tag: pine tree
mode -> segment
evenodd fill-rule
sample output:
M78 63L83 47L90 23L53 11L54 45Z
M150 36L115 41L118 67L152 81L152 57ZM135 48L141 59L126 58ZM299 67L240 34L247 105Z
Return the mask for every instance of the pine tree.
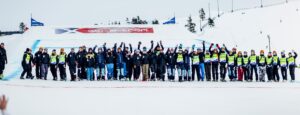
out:
M214 27L215 26L214 21L213 19L209 18L208 21L208 25L212 27Z
M22 21L19 26L20 31L23 32L25 31L25 27L26 28L24 23Z
M202 21L204 21L205 17L205 13L203 8L202 7L199 11L200 23L200 31L202 31Z
M192 19L190 15L187 21L188 23L184 26L187 27L190 32L195 33L196 32L195 29L196 24L192 22Z

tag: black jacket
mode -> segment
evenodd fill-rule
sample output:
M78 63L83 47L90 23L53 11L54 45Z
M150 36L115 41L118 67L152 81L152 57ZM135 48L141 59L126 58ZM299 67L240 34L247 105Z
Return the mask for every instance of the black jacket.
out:
M67 62L68 66L76 66L76 54L77 53L73 52L74 53L70 52L67 57Z
M50 64L50 57L48 53L42 53L41 62L43 64Z
M34 64L39 65L42 63L42 52L39 51L35 53L34 58L34 62L33 60Z
M25 51L22 59L22 64L23 66L28 64L31 68L31 64L33 63L33 56L30 52L30 54L26 52ZM27 63L26 60L28 54L30 57L29 61Z
M141 56L142 55L138 54L135 53L132 58L133 62L133 65L136 66L141 66Z
M7 62L7 58L6 51L4 48L0 48L0 62L4 62L2 63Z

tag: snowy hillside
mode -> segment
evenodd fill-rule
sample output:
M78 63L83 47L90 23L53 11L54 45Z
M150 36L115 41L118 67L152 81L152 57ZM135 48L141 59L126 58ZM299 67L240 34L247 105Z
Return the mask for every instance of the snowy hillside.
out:
M262 49L267 51L268 41L267 35L269 35L271 39L271 49L279 52L283 50L290 51L293 49L300 53L300 48L297 42L300 36L299 30L300 24L300 12L299 10L300 6L300 2L294 1L287 4L279 5L270 7L262 8L258 8L249 10L239 11L232 13L226 13L221 17L216 19L214 28L207 28L204 32L199 35L206 40L218 43L225 43L229 47L236 47L240 50L244 50L249 51L252 49L258 51Z

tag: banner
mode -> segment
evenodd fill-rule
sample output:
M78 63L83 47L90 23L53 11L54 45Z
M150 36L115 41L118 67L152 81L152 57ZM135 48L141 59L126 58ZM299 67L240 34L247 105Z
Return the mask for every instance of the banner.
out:
M59 29L55 29L55 33L57 34L72 33L81 33L85 34L96 33L154 33L154 29L151 27L101 27L99 28L75 28Z

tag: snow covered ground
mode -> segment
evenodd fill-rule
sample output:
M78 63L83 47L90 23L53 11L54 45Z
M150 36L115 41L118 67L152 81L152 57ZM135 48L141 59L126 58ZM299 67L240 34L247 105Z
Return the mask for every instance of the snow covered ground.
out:
M272 49L279 51L284 50L289 51L293 49L300 53L300 48L298 43L300 35L298 31L300 26L300 13L298 10L300 3L295 1L287 4L264 8L260 8L225 14L216 20L216 27L206 29L203 33L195 35L187 32L183 25L187 22L184 20L179 20L178 24L171 26L153 26L155 34L148 34L144 35L134 34L110 34L112 35L93 34L89 35L77 34L58 35L54 34L54 29L60 27L54 27L32 28L28 32L23 35L19 35L0 37L0 41L5 42L8 53L9 63L6 68L5 72L6 78L10 81L0 81L0 94L5 94L10 98L9 103L9 112L13 115L79 115L86 114L97 115L101 114L110 115L138 115L142 114L151 115L156 114L165 115L169 114L173 115L190 114L196 115L203 114L211 114L215 115L226 114L251 115L255 114L262 115L270 114L277 115L287 114L292 115L298 115L300 112L299 108L300 104L300 86L299 69L296 70L296 83L243 83L239 82L229 83L193 82L187 82L181 83L175 82L122 82L118 81L96 82L90 82L86 81L78 82L60 82L33 80L19 80L20 73L22 70L20 64L23 52L27 46L35 50L39 47L55 48L66 47L64 48L76 47L84 44L90 47L96 45L100 45L106 42L110 45L115 42L123 42L136 44L139 40L148 45L151 40L158 41L162 39L166 47L173 47L179 43L183 43L187 47L193 44L199 44L201 40L218 43L225 43L230 48L236 45L239 50L248 50L253 49L258 50L263 49L267 51L267 35L271 36ZM52 78L50 74L48 78Z
M267 115L265 114L280 115L284 114L293 115L298 115L300 111L299 108L300 83L213 83L191 82L187 83L155 82L77 82L73 83L67 82L37 81L24 81L14 80L9 82L0 82L1 92L10 97L9 110L12 115L73 115L83 115L81 114L94 115L104 114L107 115L141 115L139 114L150 115L156 114L163 115L177 115L188 114L194 115L205 114L218 115L222 114L227 115L231 114L246 115Z

